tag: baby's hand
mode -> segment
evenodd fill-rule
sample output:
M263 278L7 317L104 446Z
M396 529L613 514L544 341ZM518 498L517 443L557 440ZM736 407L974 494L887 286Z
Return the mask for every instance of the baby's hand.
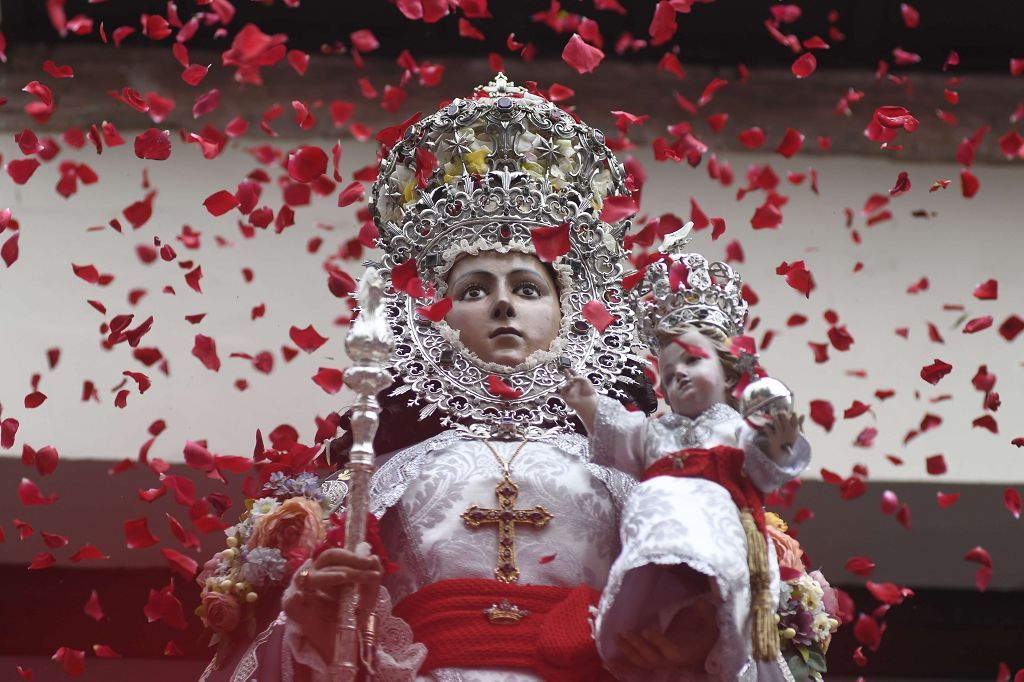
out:
M597 393L594 387L588 379L578 375L567 369L565 373L568 379L559 392L561 397L578 415L589 433L593 433L595 415L597 406Z
M774 461L778 461L785 457L801 432L804 418L790 411L777 413L771 422L764 427L763 432L768 442L768 452Z

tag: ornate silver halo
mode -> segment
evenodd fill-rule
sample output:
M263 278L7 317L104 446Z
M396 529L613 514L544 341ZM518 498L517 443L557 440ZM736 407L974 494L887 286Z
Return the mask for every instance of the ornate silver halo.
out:
M418 276L443 296L454 254L516 250L533 253L532 228L568 225L569 251L551 263L558 274L562 315L561 333L551 350L517 367L501 367L480 361L445 332L445 323L435 323L417 314L417 309L431 301L417 299L389 285L383 305L396 340L391 372L404 382L392 395L408 395L409 406L419 406L421 420L441 409L444 424L480 436L534 437L567 428L571 411L557 394L567 367L589 378L602 393L613 394L628 362L643 363L636 332L635 313L621 285L624 255L622 244L629 220L608 224L598 220L606 195L629 195L622 168L604 143L604 136L542 98L528 93L500 76L469 100L457 99L437 113L411 126L382 162L370 203L385 253L380 263L367 263L387 273L414 258ZM601 334L582 316L583 305L592 300L600 301L617 320ZM492 373L521 394L508 400L490 392L487 379ZM420 172L419 165L433 163Z

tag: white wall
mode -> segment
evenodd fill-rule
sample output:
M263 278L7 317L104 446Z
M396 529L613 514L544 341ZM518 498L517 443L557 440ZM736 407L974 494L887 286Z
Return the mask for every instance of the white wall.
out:
M236 226L237 212L213 219L201 205L205 196L219 189L231 190L257 163L238 144L212 162L177 141L168 162L141 162L131 152L132 131L121 131L130 144L96 155L89 149L64 154L38 170L24 188L0 181L0 206L10 206L22 227L19 261L9 270L0 266L0 396L6 416L22 421L12 456L20 453L22 443L56 446L63 458L134 459L152 420L166 419L168 426L149 454L180 462L185 439L208 439L211 449L222 454L250 454L257 427L266 434L278 424L290 423L311 443L315 417L345 406L344 397L327 395L309 379L320 366L344 367L343 328L331 324L348 307L328 293L322 258L357 230L354 207L338 209L334 195L297 210L297 224L281 234L259 230L254 240L243 239ZM1021 435L1023 335L1009 345L992 328L970 337L953 328L961 313L942 311L943 304L963 304L969 316L994 315L996 326L1011 312L1024 316L1020 262L1024 243L1020 220L1024 174L1018 165L976 167L982 189L972 201L960 197L957 167L894 162L879 151L877 159L731 154L738 181L726 190L709 180L704 167L656 163L643 153L649 177L642 207L653 216L669 210L688 218L691 194L709 216L723 216L729 225L725 238L711 244L709 230L698 234L692 247L718 259L726 242L740 238L748 260L738 268L762 299L751 311L764 319L756 337L768 327L779 332L763 359L768 369L794 387L801 406L818 397L833 401L839 418L831 435L809 422L807 428L816 450L812 476L822 466L847 475L854 463L865 462L876 479L924 480L924 457L944 452L950 469L945 480L1002 483L1024 481L1024 454L1009 443ZM133 326L152 313L156 321L141 345L159 347L170 362L170 378L139 365L125 343L108 352L100 348L102 316L85 301L100 299L112 314L134 312ZM734 201L748 164L767 161L783 179L778 191L790 196L781 229L752 231L749 221L763 194ZM145 165L158 192L153 219L138 231L86 231L117 216L127 204L143 197L139 176ZM151 243L155 235L173 244L180 260L193 259L203 267L202 295L189 289L177 264L158 261L145 267L135 256L135 243ZM981 397L969 381L982 362L998 375L1000 435L970 427L981 413ZM886 194L901 169L909 171L914 189L892 201L894 220L866 229L860 210L870 193ZM856 339L851 350L815 365L807 341L827 341L823 310L834 309ZM89 163L102 178L66 201L54 192L58 160L73 157ZM280 354L290 327L312 324L331 341L285 365ZM773 273L779 262L805 259L819 286L807 301ZM155 384L144 396L133 389L124 410L112 404L122 370L147 371ZM190 354L196 332L214 337L223 366L217 374L206 369ZM348 143L343 156L344 178L374 158L371 145ZM805 171L810 163L819 171L820 196L785 181L786 170ZM71 262L117 275L109 287L90 286L72 274ZM934 388L919 378L919 370L936 358L952 363L955 370ZM275 370L267 377L230 352L274 352ZM27 410L21 405L33 372L43 373L40 389L50 397L39 409ZM930 411L945 422L904 447L901 440ZM989 278L999 279L999 301L977 301L970 295L976 283ZM203 248L191 252L174 239L185 223L202 233ZM869 424L880 429L873 449L851 447L856 433ZM872 404L875 413L844 422L842 412L855 399ZM94 380L104 404L80 402L83 379ZM853 244L842 211L853 207L863 244ZM912 297L904 290L922 276L929 276L931 289ZM46 370L45 350L57 346L63 353L56 370ZM140 286L150 291L134 309L126 302L127 291ZM934 322L947 341L943 346L928 341L926 321ZM785 320L796 311L810 318L804 327L785 328ZM948 190L929 194L928 188L938 177L954 180ZM261 203L279 207L280 190L270 185ZM319 253L308 255L305 243L316 235L326 240ZM872 394L877 388L894 388L896 396L880 404ZM251 138L241 144L272 142L287 150L300 142ZM19 155L9 136L0 148L5 160ZM250 309L265 302L266 317L250 322ZM930 220L910 217L914 208L938 212ZM184 315L207 312L202 324L190 325ZM895 468L883 455L900 455L907 465ZM254 270L255 280L246 285L240 271L247 266ZM933 405L928 399L946 392L955 398ZM251 383L242 393L232 384L242 376ZM900 326L910 327L909 341L893 333ZM846 375L852 369L867 370L866 380ZM232 247L217 247L215 234L232 241ZM302 144L332 145L334 140L301 140ZM159 292L168 283L176 288L173 296Z

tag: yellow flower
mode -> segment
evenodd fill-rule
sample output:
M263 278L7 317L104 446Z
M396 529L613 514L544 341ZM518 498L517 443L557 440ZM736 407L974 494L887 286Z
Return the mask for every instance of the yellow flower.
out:
M544 167L537 163L525 161L521 164L523 170L535 178L542 179L545 171Z
M476 174L484 174L488 172L488 168L486 159L490 151L486 148L481 148L472 152L463 154L463 159L468 172Z
M416 182L409 182L404 186L403 191L403 203L408 203L414 200L414 191L416 186Z
M788 531L788 524L777 514L773 512L767 511L765 513L765 519L766 523L784 532Z

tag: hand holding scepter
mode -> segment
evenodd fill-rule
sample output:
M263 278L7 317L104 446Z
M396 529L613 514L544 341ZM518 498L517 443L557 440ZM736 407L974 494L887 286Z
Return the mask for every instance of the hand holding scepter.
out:
M345 341L346 350L353 364L344 373L344 382L356 395L351 418L352 445L349 462L351 474L346 518L345 549L355 553L364 541L369 501L369 486L374 467L373 441L378 427L380 410L377 394L391 384L392 380L387 368L394 346L394 338L386 319L381 301L385 283L376 269L369 267L360 280L357 296L360 307L360 313L353 321ZM373 664L373 625L372 604L369 623L361 643L356 614L357 604L352 591L347 589L339 603L339 616L334 659L331 668L331 680L354 680L361 666L372 674Z

